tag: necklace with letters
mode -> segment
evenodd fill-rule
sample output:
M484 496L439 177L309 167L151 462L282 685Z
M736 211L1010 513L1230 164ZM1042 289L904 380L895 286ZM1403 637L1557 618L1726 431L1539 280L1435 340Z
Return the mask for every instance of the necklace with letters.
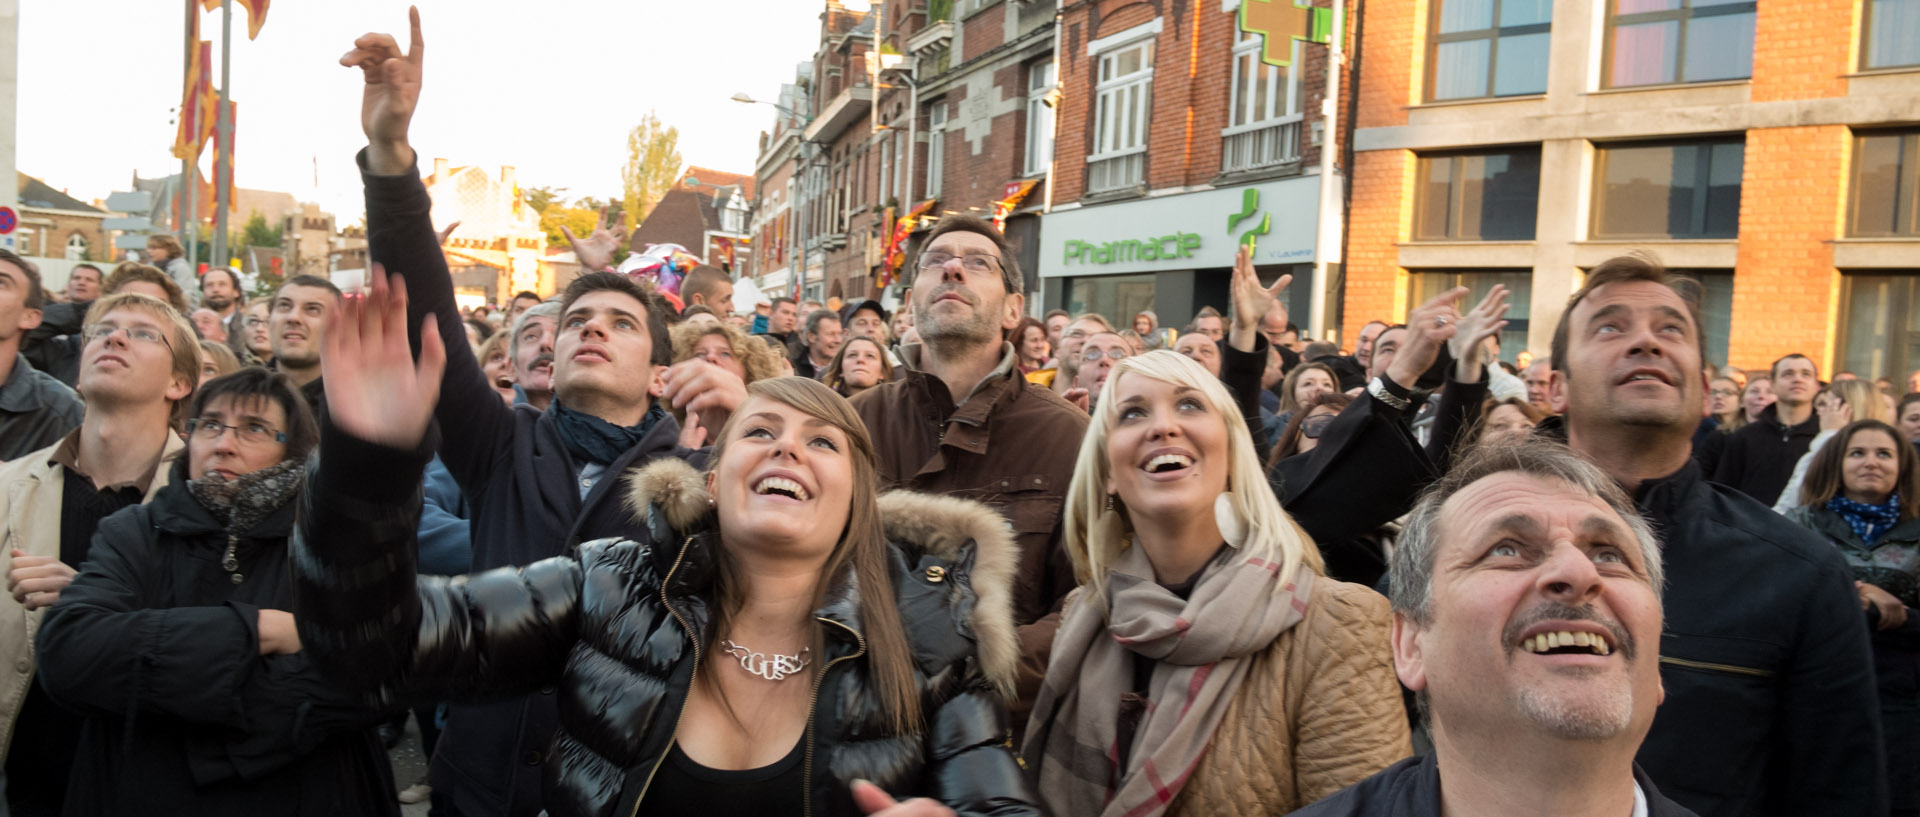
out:
M765 654L728 640L723 640L724 652L736 658L743 669L749 673L770 681L780 681L805 669L809 662L810 647L806 647L796 654Z

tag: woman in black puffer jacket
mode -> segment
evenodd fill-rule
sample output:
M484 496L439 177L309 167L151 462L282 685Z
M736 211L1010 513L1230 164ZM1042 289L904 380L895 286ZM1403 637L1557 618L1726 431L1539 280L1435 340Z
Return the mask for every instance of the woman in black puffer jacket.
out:
M929 798L961 814L1038 815L1035 798L1011 754L1005 706L1018 653L1008 598L1016 554L1003 522L986 507L962 500L898 493L876 498L873 453L863 425L844 400L816 382L790 377L756 382L721 434L705 475L676 460L660 460L632 480L635 511L646 515L652 543L602 540L580 544L574 555L452 580L415 576L412 542L420 503L414 489L432 446L414 444L425 425L381 415L408 393L383 381L364 403L352 394L360 385L328 369L329 414L295 544L301 634L316 661L343 681L376 688L382 700L444 697L472 699L550 689L559 695L560 728L545 758L545 807L551 815L710 814L864 814L896 799ZM412 454L368 440L413 445Z

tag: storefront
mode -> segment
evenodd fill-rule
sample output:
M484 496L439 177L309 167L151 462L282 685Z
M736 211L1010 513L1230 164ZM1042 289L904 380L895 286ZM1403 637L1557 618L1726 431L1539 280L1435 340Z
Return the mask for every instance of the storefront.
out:
M1202 306L1213 306L1225 315L1229 307L1232 263L1238 246L1247 239L1253 242L1255 263L1262 281L1269 284L1283 274L1294 274L1294 281L1282 298L1303 327L1311 294L1320 184L1316 175L1246 185L1064 209L1058 207L1044 217L1038 265L1045 309L1061 308L1076 314L1089 311L1123 322L1141 310L1154 310L1163 326L1183 327Z

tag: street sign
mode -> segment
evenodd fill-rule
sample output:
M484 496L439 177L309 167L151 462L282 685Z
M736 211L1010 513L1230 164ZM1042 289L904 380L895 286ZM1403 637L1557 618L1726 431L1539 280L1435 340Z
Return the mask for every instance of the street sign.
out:
M114 237L113 244L115 249L130 250L142 250L146 247L149 236L142 234L124 234Z
M111 192L106 201L106 206L108 210L116 212L141 213L149 212L152 208L152 195L144 191L137 191L125 192Z
M18 214L12 207L0 206L0 235L11 234L16 230L19 225Z
M101 224L103 230L133 231L143 232L152 230L153 225L147 217L141 216L132 216L128 217L116 217L103 219Z

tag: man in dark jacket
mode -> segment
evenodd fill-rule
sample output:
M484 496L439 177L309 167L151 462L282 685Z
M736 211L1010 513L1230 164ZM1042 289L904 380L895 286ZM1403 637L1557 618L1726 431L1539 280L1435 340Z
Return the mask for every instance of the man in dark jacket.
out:
M1845 566L1836 551L1739 491L1706 481L1690 458L1690 440L1704 405L1698 286L1639 256L1611 259L1591 270L1554 334L1552 397L1573 449L1589 457L1626 489L1663 537L1669 601L1659 653L1666 700L1638 757L1640 764L1668 795L1705 817L1740 815L1880 815L1888 810L1874 679L1864 619Z
M365 68L363 123L370 145L359 156L365 187L371 258L402 274L408 286L410 334L417 340L421 324L433 319L448 351L435 417L443 438L438 453L468 498L473 526L471 570L527 564L566 552L582 541L608 536L646 541L646 533L623 504L627 471L659 457L693 455L676 445L680 427L654 401L658 372L671 361L662 302L625 276L600 272L578 278L563 297L552 364L555 399L546 410L504 406L466 344L446 262L430 219L430 204L407 133L418 98L422 52L416 13L411 47L406 53L387 35L365 36L342 63ZM430 774L436 811L468 817L530 817L541 810L541 768L559 717L551 690L525 698L453 707ZM402 75L397 82L384 73L394 68Z
M79 424L85 408L74 391L50 375L34 369L20 352L24 335L40 325L44 298L39 276L23 259L10 251L0 250L0 463L53 444Z
M1444 814L1496 817L1674 816L1694 814L1664 797L1633 761L1660 704L1661 553L1651 528L1608 475L1558 444L1543 441L1478 449L1425 494L1398 538L1393 558L1394 657L1399 678L1416 693L1433 734L1434 752L1407 759L1298 813L1310 817L1439 817Z
M799 350L789 358L796 375L816 379L826 372L844 341L845 331L839 315L832 311L821 309L813 312L807 317Z
M1727 441L1710 478L1715 482L1732 487L1770 506L1778 501L1800 459L1808 450L1819 429L1819 421L1813 409L1813 402L1820 389L1816 365L1804 355L1789 354L1773 364L1771 381L1776 397L1775 403L1763 410L1758 420L1739 429Z

